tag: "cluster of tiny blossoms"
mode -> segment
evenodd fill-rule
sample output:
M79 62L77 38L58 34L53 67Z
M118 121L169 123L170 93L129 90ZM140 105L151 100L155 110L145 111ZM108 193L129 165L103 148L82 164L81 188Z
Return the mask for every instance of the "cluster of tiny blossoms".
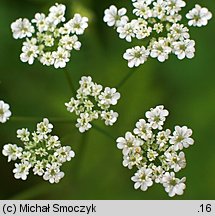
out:
M27 18L21 19L23 18L18 19L10 25L15 39L20 39L27 38L23 44L22 48L22 52L20 58L22 62L28 62L28 64L33 64L35 59L37 59L44 65L49 66L54 65L55 68L64 68L70 59L72 50L80 50L81 46L81 42L79 41L78 36L83 34L85 30L88 26L88 17L83 17L79 14L75 14L72 19L65 23L66 19L65 16L66 6L62 4L56 4L50 8L48 16L42 13L36 13L34 18L30 22Z
M13 171L15 179L19 179L26 180L30 170L32 167L34 175L43 176L43 179L48 181L51 183L58 183L64 176L64 172L61 171L60 168L64 162L69 161L75 156L75 153L72 151L70 146L62 146L58 136L52 136L50 133L52 132L53 126L46 117L42 122L37 124L37 130L32 133L32 141L30 138L30 133L27 128L17 130L17 137L24 143L23 147L20 147L15 144L8 144L4 145L2 152L4 156L8 156L8 162L20 159L20 163L15 163L15 167Z
M8 120L11 115L12 114L10 110L10 106L6 103L4 101L0 100L0 123L4 123Z
M124 59L128 61L128 65L130 68L138 66L145 63L149 56L156 58L161 62L166 61L171 53L175 54L180 61L186 57L190 59L194 57L195 49L195 41L190 38L189 30L188 27L181 23L182 17L179 13L186 5L186 2L182 0L132 0L134 9L133 8L133 13L136 17L130 21L126 14L127 12L126 8L122 8L118 10L116 6L112 5L110 8L105 10L104 20L108 26L114 26L119 35L120 38L130 42L135 38L142 41L143 45L137 46L127 49L123 56ZM189 20L188 25L191 26L195 26L199 27L207 25L208 21L212 18L212 13L207 10L209 9L199 6L201 5L195 5L195 7L186 14L186 18Z
M118 117L118 113L110 109L111 105L116 105L119 99L120 99L120 95L115 88L111 88L107 87L103 88L103 86L92 81L92 78L89 76L83 76L79 82L81 87L77 91L76 98L72 97L68 103L65 103L68 111L72 113L73 111L78 117L76 127L78 127L80 132L82 133L90 129L92 126L91 122L96 119L100 118L105 121L106 126L112 126L116 122Z
M186 166L186 162L185 155L182 148L187 148L195 142L191 137L193 131L185 126L176 126L173 134L169 129L163 130L163 126L167 116L168 116L169 112L165 110L163 105L160 105L146 112L147 122L145 119L141 119L136 123L136 127L133 131L133 133L127 132L124 137L119 137L117 140L117 148L122 149L123 157L123 166L127 167L131 169L135 167L137 171L131 179L131 180L135 182L134 187L136 189L140 188L142 191L146 191L154 183L161 183L170 197L177 195L182 195L186 187L185 183L186 179L184 176L181 180L174 175Z

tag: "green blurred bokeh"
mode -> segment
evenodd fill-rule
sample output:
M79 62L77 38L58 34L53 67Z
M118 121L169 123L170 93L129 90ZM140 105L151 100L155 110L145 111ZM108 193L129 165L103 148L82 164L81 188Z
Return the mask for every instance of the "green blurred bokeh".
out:
M214 71L215 65L214 55L215 45L214 41L215 29L215 19L212 19L207 27L191 29L192 38L196 41L196 57L192 60L179 60L173 56L165 63L161 64L154 60L150 60L136 71L120 91L122 96L120 101L115 109L121 114L118 122L112 127L105 127L103 123L97 122L99 126L116 138L133 129L136 121L144 116L145 111L152 107L162 104L170 111L170 115L165 126L172 129L176 125L186 125L194 130L195 145L186 150L187 168L178 173L178 177L187 176L187 188L183 196L175 199L215 199L215 144L213 136L215 132L215 75ZM130 179L134 172L122 167L122 154L116 147L116 142L96 130L92 129L84 135L80 134L73 124L53 122L55 127L54 133L61 137L63 145L71 145L77 154L73 160L65 164L62 168L66 175L59 184L52 185L31 174L27 181L15 180L12 173L13 163L8 163L6 158L0 155L1 176L0 181L0 199L169 199L161 185L155 185L146 192L133 189L133 184ZM51 117L75 118L67 112L64 105L71 97L70 90L63 71L43 66L37 62L32 66L22 63L19 59L21 48L21 41L12 39L10 24L16 19L22 17L32 18L36 12L47 12L48 8L56 1L50 0L0 0L0 99L10 104L14 116L34 117L35 119L23 121L12 120L0 125L0 147L7 143L17 143L16 130L23 127L27 127L33 130L38 122L44 117L53 118ZM79 80L82 75L91 75L95 81L105 86L115 87L128 71L127 63L122 57L123 52L131 45L119 39L114 30L106 26L102 21L104 9L112 4L130 6L130 1L117 0L77 0L59 1L70 6L72 10L91 17L90 25L85 34L80 39L83 45L81 51L74 53L68 67L77 89ZM215 15L215 5L213 0L199 1L200 4L205 4ZM188 2L188 9L198 2L193 0Z

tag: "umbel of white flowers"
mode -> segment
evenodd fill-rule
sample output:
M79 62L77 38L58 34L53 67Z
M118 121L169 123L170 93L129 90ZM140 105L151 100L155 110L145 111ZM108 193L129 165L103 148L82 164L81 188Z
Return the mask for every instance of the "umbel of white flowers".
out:
M190 39L189 28L181 23L182 17L179 13L186 6L186 2L182 0L132 0L134 9L133 8L133 13L137 18L130 20L126 14L128 9L122 8L118 10L116 6L112 5L110 8L105 10L104 21L109 26L114 27L118 33L120 38L130 42L134 39L140 40L142 44L137 46L127 49L123 56L124 59L128 61L128 65L130 68L138 66L145 63L149 56L156 58L161 62L166 61L171 53L175 54L180 60L186 58L190 59L194 57L195 49L195 40ZM212 17L212 13L208 11L208 9L197 4L195 7L186 14L186 18L189 20L188 25L197 27L206 26L208 22Z
M4 123L8 120L12 113L11 112L9 109L10 109L10 106L6 103L4 101L0 100L0 123Z
M76 98L72 97L68 103L65 103L68 111L72 113L73 111L78 117L76 127L78 127L80 132L82 133L90 129L92 126L91 122L96 119L100 118L105 121L106 126L112 126L116 122L118 117L118 113L110 109L111 105L116 105L119 99L120 99L120 95L115 88L111 88L107 87L103 88L103 86L99 84L93 82L91 77L83 76L79 82L80 86L77 91Z
M169 129L163 130L163 126L167 116L168 116L169 112L165 110L163 105L160 105L146 112L145 117L146 115L147 120L141 119L136 123L136 127L131 134L131 132L126 132L125 137L119 137L117 140L117 147L122 150L123 156L123 166L127 167L131 170L133 168L137 170L131 180L135 182L134 187L136 189L140 188L142 191L146 191L151 186L155 183L159 183L163 185L170 198L176 195L182 195L186 187L185 183L186 179L184 176L182 179L176 178L175 173L179 172L181 169L185 168L186 164L185 154L182 150L194 144L194 141L191 137L193 131L185 126L176 126L173 134Z
M26 180L29 174L30 169L32 168L34 175L43 176L43 179L48 181L51 183L57 183L64 177L64 173L60 169L64 162L71 160L75 155L74 151L72 151L70 146L62 146L58 136L53 135L49 134L52 132L53 126L48 119L44 118L42 122L37 124L37 130L32 133L32 139L30 139L30 133L27 128L17 130L17 137L25 144L21 147L15 144L8 144L4 145L2 152L3 155L8 157L8 162L17 160L21 161L19 163L15 163L15 167L13 171L15 179L19 179Z
M44 65L49 66L54 65L55 68L64 68L70 60L72 50L80 50L81 46L81 42L79 41L78 36L83 34L85 30L88 26L88 17L83 17L79 14L75 14L73 18L67 22L65 16L66 6L62 4L56 4L50 8L48 16L42 13L36 13L34 18L30 22L27 18L21 19L23 18L18 19L10 25L15 39L21 39L25 38L25 41L23 42L22 51L20 58L22 62L28 62L29 64L33 64L35 59L37 59Z

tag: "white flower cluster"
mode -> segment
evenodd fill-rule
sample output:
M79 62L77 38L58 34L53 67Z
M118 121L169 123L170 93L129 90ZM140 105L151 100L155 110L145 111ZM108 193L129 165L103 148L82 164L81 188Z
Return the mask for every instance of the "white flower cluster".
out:
M19 147L15 144L8 144L4 145L2 152L4 156L8 156L8 162L19 159L21 163L15 163L15 167L13 171L15 179L19 179L26 180L30 170L32 167L34 175L43 176L43 179L48 181L51 183L58 183L64 176L64 172L61 171L60 168L65 161L70 161L75 155L70 146L62 146L58 136L52 136L50 133L52 132L53 126L46 117L42 122L37 124L37 130L32 133L32 140L30 140L30 133L27 128L17 130L17 137L24 143L24 147Z
M73 50L80 50L81 46L81 43L78 38L78 35L82 35L88 26L88 17L83 17L79 14L75 14L72 19L65 23L66 19L65 16L66 6L62 4L56 4L50 8L48 16L42 13L36 13L34 18L30 22L27 18L21 19L23 18L18 19L10 25L15 39L21 39L26 38L26 40L23 44L22 51L20 58L22 62L28 62L28 64L33 64L35 59L37 59L44 65L49 66L54 65L55 68L64 68L70 59L72 49Z
M68 103L65 103L68 111L72 113L73 111L78 117L76 127L78 127L80 132L82 133L88 130L92 127L91 121L100 118L105 121L105 125L112 126L116 122L118 117L118 113L110 109L111 105L116 105L119 99L120 99L120 95L115 88L111 88L107 87L103 88L103 86L92 81L92 78L89 76L83 76L79 82L81 87L77 91L76 98L72 97Z
M12 114L10 110L10 106L6 103L4 101L0 100L0 121L1 123L5 123L9 118L11 115Z
M195 49L195 41L190 38L189 29L185 25L180 23L182 16L178 13L186 6L186 2L182 0L132 0L134 9L133 8L133 13L137 18L130 20L126 14L127 12L126 8L122 8L118 10L116 6L112 5L110 8L105 10L104 21L109 26L114 26L119 35L120 38L130 42L135 38L143 41L143 45L127 49L123 56L124 59L128 61L128 65L130 68L138 66L145 63L149 56L156 58L161 62L166 61L171 53L175 54L180 60L184 59L186 57L190 59L194 57ZM189 20L188 25L201 27L207 25L208 21L212 18L212 13L206 8L197 5L185 16ZM144 42L143 40L147 38Z
M147 120L141 119L136 123L136 127L133 131L133 133L127 132L124 137L119 137L117 140L117 147L122 150L123 156L123 166L127 167L131 169L135 167L137 171L131 180L135 182L134 187L136 189L140 188L142 191L146 191L154 183L161 183L170 197L177 195L182 195L186 186L185 183L186 178L185 177L181 179L175 177L175 173L179 172L181 169L185 168L186 164L185 154L182 150L183 148L187 148L195 142L191 137L193 131L185 126L181 127L177 125L172 135L169 129L163 131L163 125L169 113L165 110L163 104L145 113Z

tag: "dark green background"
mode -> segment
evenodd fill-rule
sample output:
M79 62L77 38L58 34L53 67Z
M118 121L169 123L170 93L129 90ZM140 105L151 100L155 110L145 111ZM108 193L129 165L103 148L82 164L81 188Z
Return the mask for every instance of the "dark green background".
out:
M215 144L214 140L215 128L215 84L215 60L214 56L215 48L214 38L215 34L215 20L213 19L206 28L191 28L191 36L196 42L196 57L192 60L178 60L174 55L165 63L159 63L155 60L150 60L136 71L120 91L122 96L120 101L115 108L120 114L118 122L112 127L106 127L98 120L97 124L114 137L123 136L126 131L133 129L136 121L144 116L145 111L152 107L162 104L170 111L170 115L165 126L171 129L176 125L186 125L194 130L195 145L186 150L187 167L177 175L180 177L187 176L187 188L184 195L177 199L215 199ZM31 174L27 181L15 180L12 173L13 163L7 163L7 158L0 155L1 176L0 181L0 199L169 199L161 185L155 185L146 192L133 189L133 183L130 179L134 171L130 171L122 166L122 152L116 148L116 142L93 128L85 135L81 135L73 124L54 122L54 133L60 136L63 144L72 146L76 153L76 157L72 161L65 164L62 168L66 175L59 184L52 185ZM0 124L0 145L2 150L3 145L9 143L17 143L16 132L18 128L27 127L33 130L38 122L44 117L52 118L61 117L70 119L75 117L66 111L64 104L72 96L63 70L57 70L51 67L46 67L37 62L33 66L23 63L18 59L21 51L21 41L12 39L10 25L16 18L23 17L32 18L36 12L47 12L48 8L56 1L48 0L0 0L0 98L11 105L11 109L14 117L21 116L34 118L23 121L13 118L5 124ZM128 73L127 63L122 57L123 52L132 45L119 39L115 31L105 25L102 21L104 9L112 4L130 6L129 1L117 0L72 0L70 1L57 1L65 3L77 11L91 17L91 23L85 34L80 37L83 46L80 52L74 53L68 66L70 73L77 89L79 80L82 75L89 75L93 77L94 81L103 85L113 87ZM215 15L215 5L213 0L199 0L199 4L205 4ZM194 6L198 1L189 1L187 10Z

